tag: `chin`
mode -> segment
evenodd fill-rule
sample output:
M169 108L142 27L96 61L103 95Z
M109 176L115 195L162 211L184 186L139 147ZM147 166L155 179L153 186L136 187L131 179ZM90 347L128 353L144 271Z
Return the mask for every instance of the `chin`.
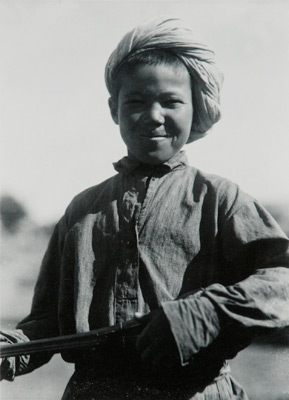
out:
M156 165L164 163L169 160L172 156L173 155L165 156L161 156L152 154L151 156L150 154L145 156L137 158L143 163L152 165Z

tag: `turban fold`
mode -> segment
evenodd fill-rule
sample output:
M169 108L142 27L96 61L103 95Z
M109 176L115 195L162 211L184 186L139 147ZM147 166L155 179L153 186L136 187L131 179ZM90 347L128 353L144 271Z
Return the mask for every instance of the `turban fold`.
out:
M125 35L111 55L106 65L105 72L106 85L111 95L113 92L113 82L116 75L121 67L127 60L140 53L152 50L159 50L166 51L178 57L184 64L192 77L193 83L192 87L193 93L194 115L191 134L188 142L196 140L204 136L210 129L220 118L220 99L219 95L224 76L217 66L215 60L215 55L212 49L207 45L197 38L196 34L181 20L177 19L156 19L147 23L137 27Z

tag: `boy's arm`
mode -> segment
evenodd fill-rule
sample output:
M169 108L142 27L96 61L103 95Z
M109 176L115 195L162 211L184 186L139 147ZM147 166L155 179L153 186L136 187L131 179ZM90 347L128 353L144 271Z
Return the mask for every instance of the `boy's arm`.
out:
M180 364L184 365L196 358L201 359L202 353L207 357L209 353L223 360L234 357L241 349L247 346L254 337L289 325L289 258L288 241L271 217L264 210L257 207L248 206L238 210L228 221L222 235L222 244L226 262L224 266L225 278L232 283L225 284L215 283L195 293L188 293L180 299L162 304L162 311L167 318L166 335L174 337L174 345L178 350ZM152 342L163 339L156 338L149 326L143 336L150 336ZM147 338L141 338L141 350L144 344L149 342ZM156 320L152 325L155 332L158 328ZM240 280L235 278L244 275Z
M2 332L2 339L9 343L16 343L48 337L59 336L57 311L58 307L58 298L60 271L60 265L61 255L64 238L64 217L56 226L51 238L46 252L43 259L40 271L34 291L31 313L19 323L14 331ZM12 362L15 376L25 374L46 363L51 359L52 354L46 353L42 353L25 358L25 363L21 362L21 357L15 357L16 362ZM2 378L6 380L5 375L4 368L7 363L2 362Z
M289 269L281 266L261 269L241 282L228 286L217 284L211 285L199 292L178 300L163 303L161 308L152 313L151 321L144 330L138 342L138 348L146 362L151 363L158 367L166 365L186 365L190 362L195 360L199 363L207 363L211 361L221 366L226 359L235 357L238 352L247 346L256 336L272 332L277 328L282 328L289 325ZM280 256L282 260L284 255Z
M163 304L163 309L167 318L178 348L182 364L184 365L200 352L209 346L219 354L223 359L232 358L242 349L246 347L256 336L272 332L277 328L282 328L289 325L289 295L288 291L289 283L289 270L281 267L261 270L238 284L229 286L224 286L220 284L215 284L205 288L199 296L194 296ZM218 338L218 348L215 349L212 345Z

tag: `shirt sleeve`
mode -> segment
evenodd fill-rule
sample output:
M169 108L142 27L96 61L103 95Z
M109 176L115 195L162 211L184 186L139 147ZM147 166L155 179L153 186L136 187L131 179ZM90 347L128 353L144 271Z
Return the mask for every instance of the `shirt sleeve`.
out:
M219 282L214 283L194 294L188 293L184 298L162 304L178 347L182 363L184 366L197 355L205 354L208 349L224 360L235 356L237 352L248 345L255 336L271 332L276 329L285 327L289 325L289 259L288 240L272 217L256 202L252 201L240 207L232 213L221 228L219 234L221 251L223 256L222 277Z
M91 188L76 196L68 206L64 215L56 225L52 235L47 249L42 262L38 278L35 287L31 310L30 314L17 325L15 330L9 333L10 337L14 335L14 342L24 342L28 340L34 340L52 337L70 333L71 332L63 332L63 327L60 326L61 312L69 313L69 310L63 310L63 304L73 310L73 300L63 292L63 285L69 286L70 292L74 290L73 286L70 281L66 282L67 274L71 272L64 271L64 256L66 243L69 231L85 213L93 203L95 198L95 189ZM31 355L26 367L16 371L16 375L21 375L30 372L48 362L54 354L47 352ZM69 259L73 255L69 254L65 257Z
M51 238L46 252L44 256L39 274L34 291L31 311L29 315L18 324L14 332L18 342L57 336L59 335L58 322L58 311L59 289L61 257L64 238L64 218L62 218L55 228ZM45 353L40 353L36 355L31 355L26 367L16 371L16 375L21 375L30 372L36 368L48 362L51 358L53 354ZM21 331L21 335L17 334Z

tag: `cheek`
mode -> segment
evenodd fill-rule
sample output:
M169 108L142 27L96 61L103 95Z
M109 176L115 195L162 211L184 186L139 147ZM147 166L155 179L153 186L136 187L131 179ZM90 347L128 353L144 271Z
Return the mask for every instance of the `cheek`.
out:
M181 113L176 117L171 119L170 122L168 119L168 126L171 125L171 127L175 129L177 134L184 135L190 132L191 130L193 118L193 114L190 110L186 110L186 111Z
M185 132L186 132L190 133L191 131L193 120L193 116L194 114L193 109L191 106L184 114L182 120L181 118L183 128Z
M128 130L130 129L134 129L135 125L141 120L141 114L139 113L122 113L119 119L119 121L120 129L124 129Z

